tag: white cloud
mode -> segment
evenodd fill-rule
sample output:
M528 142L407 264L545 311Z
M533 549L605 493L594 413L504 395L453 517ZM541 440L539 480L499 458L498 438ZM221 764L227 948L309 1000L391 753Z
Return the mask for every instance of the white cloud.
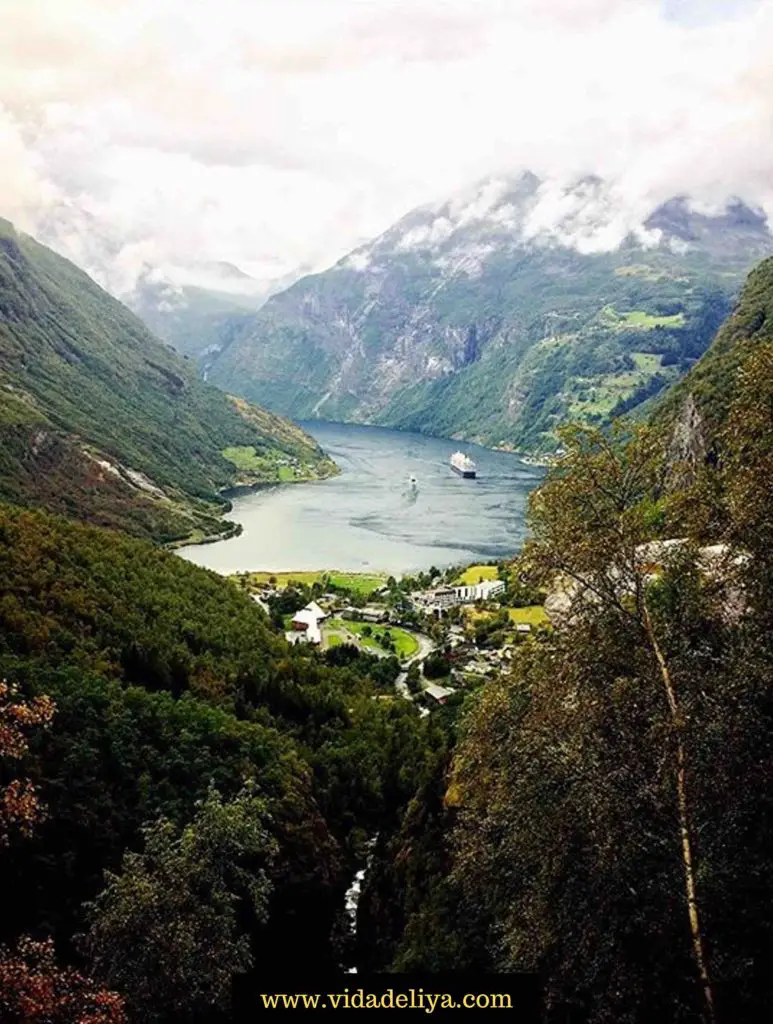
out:
M1 0L3 29L0 41L0 213L43 233L117 292L126 291L147 266L185 267L202 260L231 261L268 281L303 263L317 268L332 262L417 204L445 198L472 181L528 168L545 177L558 205L561 181L592 173L608 179L615 205L604 245L639 222L654 203L680 192L714 205L732 193L773 210L773 6L763 1L730 4L709 0L343 0ZM594 217L590 210L576 215L580 237ZM496 188L479 198L484 207L496 202Z

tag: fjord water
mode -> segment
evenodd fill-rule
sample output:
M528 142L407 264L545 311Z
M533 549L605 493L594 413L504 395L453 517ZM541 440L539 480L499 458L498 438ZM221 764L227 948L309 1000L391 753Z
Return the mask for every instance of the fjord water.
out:
M444 439L374 427L314 422L302 424L335 460L343 473L327 481L264 488L234 497L231 517L244 527L240 536L223 541L180 549L179 554L197 564L225 574L245 570L296 570L330 568L357 571L380 570L396 573L510 556L519 548L525 535L524 517L527 496L543 477L541 469L523 463L517 456ZM479 467L477 480L462 479L449 468L449 457L458 447L470 454Z

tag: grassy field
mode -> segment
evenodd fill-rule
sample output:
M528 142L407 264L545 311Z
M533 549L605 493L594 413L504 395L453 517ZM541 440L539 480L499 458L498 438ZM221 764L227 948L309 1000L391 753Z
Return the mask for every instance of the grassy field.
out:
M247 471L254 470L259 470L263 468L264 460L259 457L254 446L236 446L224 448L222 453L224 458L231 462L238 469Z
M462 585L473 585L482 581L495 580L498 578L498 567L489 565L471 565L457 578L456 583Z
M667 327L675 327L684 325L684 315L681 313L671 315L661 316L649 314L644 311L631 311L623 314L618 314L622 319L625 326L649 330L658 326Z
M401 658L410 657L418 652L419 644L415 637L409 632L401 628L387 624L373 624L345 619L331 619L325 628L329 637L327 646L333 646L330 641L334 637L338 637L337 643L343 642L341 638L345 632L355 635L363 648L384 653L385 649L374 639L374 635L367 636L364 631L369 625L373 634L382 634L388 630L394 642L396 655Z
M274 452L258 453L254 446L235 446L222 449L222 455L241 472L260 475L268 482L290 483L299 480L313 479L317 476L306 467L301 466L294 460L288 460Z
M653 374L657 372L661 369L662 359L662 354L658 354L639 352L632 352L631 356L638 370L648 374Z
M386 574L365 574L320 570L309 571L253 572L248 574L249 581L255 585L269 583L272 579L276 581L277 588L283 589L292 582L310 586L317 582L322 582L326 579L336 587L344 587L357 593L368 596L376 590L383 586L387 578Z
M619 400L627 398L638 387L644 384L654 375L662 370L662 355L638 352L631 353L636 369L618 374L609 374L593 378L572 378L569 390L568 414L574 418L597 414L605 416L609 414Z
M520 624L526 623L534 627L549 622L549 619L543 606L539 605L520 608L509 608L508 613L512 622Z
M658 326L667 327L678 327L684 325L684 315L680 313L666 316L657 316L642 310L634 310L623 313L618 311L612 306L608 305L603 308L599 315L599 320L604 326L621 329L632 328L642 330L650 330Z

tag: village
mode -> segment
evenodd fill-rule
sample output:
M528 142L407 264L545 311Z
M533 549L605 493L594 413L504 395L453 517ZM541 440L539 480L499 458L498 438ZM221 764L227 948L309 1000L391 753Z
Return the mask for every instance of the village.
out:
M424 714L433 707L461 700L466 692L507 668L517 645L549 625L541 594L531 593L514 577L511 563L475 565L441 571L434 568L413 576L327 572L239 573L233 578L266 612L291 645L302 645L333 657L334 648L347 646L380 661L384 673L391 669L393 691L420 704Z

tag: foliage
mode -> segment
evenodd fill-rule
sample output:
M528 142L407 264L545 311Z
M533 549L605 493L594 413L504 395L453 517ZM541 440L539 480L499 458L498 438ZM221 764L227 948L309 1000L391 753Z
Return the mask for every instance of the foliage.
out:
M85 943L95 973L127 994L129 1007L143 1020L191 1020L204 1011L228 1008L233 975L245 972L254 962L243 923L245 917L254 927L266 923L270 885L266 869L277 850L265 827L265 807L249 787L226 803L213 788L199 804L194 819L179 834L170 820L160 819L143 829L144 852L125 854L120 874L108 874L107 885L89 909L91 924Z
M329 936L362 835L382 828L411 799L424 755L426 727L409 701L375 701L400 671L395 658L336 662L312 651L289 648L254 601L228 581L140 541L33 512L0 508L0 672L28 698L48 693L57 706L56 730L31 737L27 774L49 811L33 838L0 851L0 871L4 890L26 892L26 899L8 904L0 922L0 941L46 926L65 956L73 957L72 936L84 927L82 902L96 898L104 871L118 872L124 850L138 848L142 825L159 817L184 826L212 781L229 801L248 778L254 781L271 817L267 826L281 851L269 870L272 887L261 966L276 971L293 955L334 967Z
M692 545L658 546L652 509L662 488L664 469L659 435L644 431L616 441L584 428L564 433L565 459L533 499L530 560L536 572L562 586L571 600L559 630L521 648L512 674L484 687L464 722L464 736L453 765L460 820L455 835L455 875L473 919L484 931L492 964L501 969L539 969L548 977L553 1000L583 1007L584 1019L622 1021L712 1019L718 1003L735 1020L757 1019L770 1006L771 994L752 965L769 940L767 917L757 909L772 895L763 881L773 860L768 798L750 779L764 776L773 762L773 723L767 685L773 653L764 638L770 600L752 585L769 553L752 560L707 563ZM761 596L739 620L738 588ZM751 898L749 884L765 888L765 899Z
M424 660L422 666L422 670L425 677L431 680L445 677L450 674L450 663L447 657L441 652L436 651L429 654Z
M49 725L54 715L55 706L48 696L42 696L27 700L21 698L4 680L0 680L0 782L0 846L7 845L12 828L29 836L35 823L40 819L42 811L35 788L29 781L18 778L5 779L4 762L23 760L28 752L28 731Z
M127 1024L122 998L113 992L103 989L74 969L60 966L55 962L53 943L49 940L37 941L27 938L19 941L14 949L0 948L0 1019L7 1024Z
M198 380L193 368L150 334L134 316L71 263L2 222L0 230L0 499L51 509L160 540L175 540L193 533L220 533L231 528L221 518L227 507L219 492L242 479L221 452L229 446L250 446L269 457L290 459L306 476L327 475L335 469L308 435L287 421L228 396ZM278 473L260 471L248 480L277 480Z

